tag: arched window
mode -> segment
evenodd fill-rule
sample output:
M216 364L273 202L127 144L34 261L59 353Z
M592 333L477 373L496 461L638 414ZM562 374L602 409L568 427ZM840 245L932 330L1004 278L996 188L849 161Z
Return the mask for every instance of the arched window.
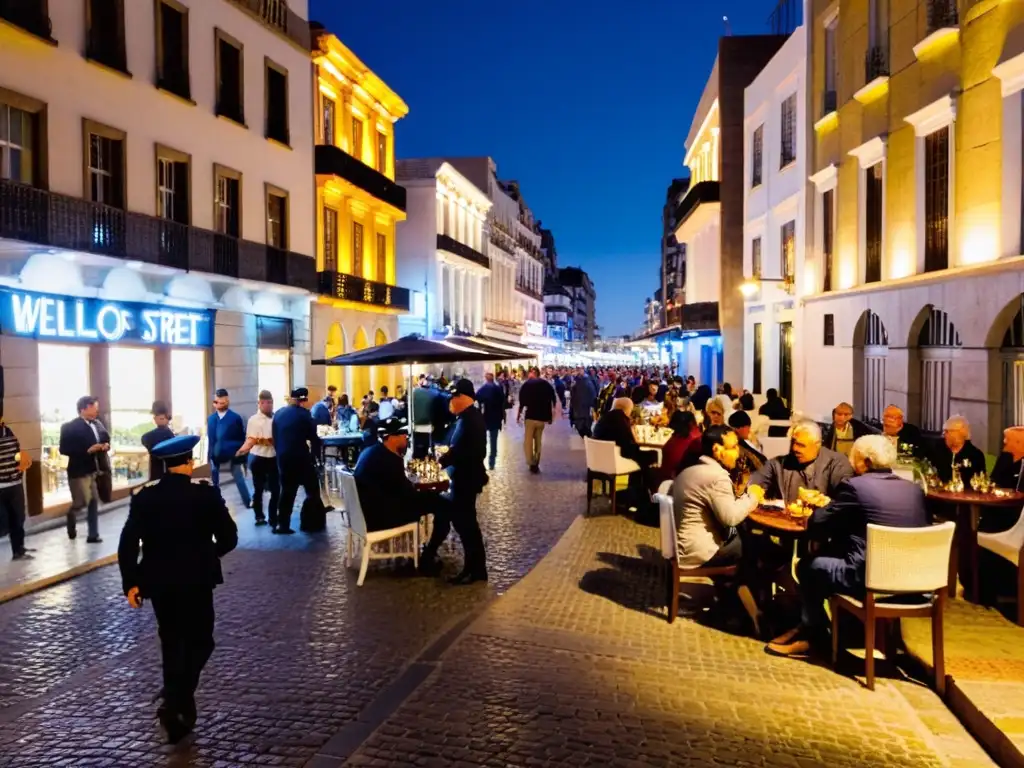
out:
M1018 300L1018 308L1002 340L1001 351L1003 374L1003 428L1024 424L1024 294Z
M940 432L946 419L950 416L950 404L952 381L952 364L957 349L962 346L960 335L946 313L933 307L921 329L918 340L921 370L921 428L926 432Z
M889 341L886 329L878 315L869 310L863 316L863 336L862 385L858 404L863 418L868 421L880 421L886 402L885 394L886 374Z

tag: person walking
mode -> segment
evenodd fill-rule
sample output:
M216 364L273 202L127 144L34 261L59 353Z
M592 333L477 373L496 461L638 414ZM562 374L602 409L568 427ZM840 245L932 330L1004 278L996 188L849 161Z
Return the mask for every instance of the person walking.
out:
M270 525L276 528L278 524L279 499L281 489L273 437L272 423L274 414L274 405L272 392L263 389L259 394L258 412L251 417L247 423L245 442L238 451L239 456L249 455L249 465L252 473L254 490L252 505L255 515L255 526L266 526L268 522L263 510L264 493L269 491L270 497L267 513Z
M485 374L486 382L475 395L482 411L489 441L488 465L490 470L494 470L496 463L498 435L505 420L505 413L506 397L504 389L499 385L495 383L494 373L489 372Z
M573 425L580 437L590 437L592 433L593 418L592 414L597 400L597 391L594 386L593 380L588 376L581 373L576 378L570 392L570 406Z
M237 529L219 490L205 481L192 480L193 450L200 438L194 435L183 435L160 443L152 449L154 458L163 462L167 472L159 481L148 483L134 491L117 551L123 591L131 608L140 609L145 598L152 602L161 644L163 675L163 702L156 713L170 743L177 743L193 730L197 719L195 692L203 669L215 647L213 635L215 618L213 591L223 580L220 559L237 547Z
M213 403L215 410L208 418L207 431L209 445L208 458L210 464L212 483L214 487L220 488L220 468L222 464L229 464L230 470L243 504L247 509L251 504L251 495L246 482L243 467L244 459L237 457L238 451L245 441L245 426L240 415L230 408L230 400L228 390L221 388L216 391Z
M9 537L13 560L33 559L25 544L25 494L23 484L24 473L32 464L31 458L21 450L18 438L0 416L0 536L6 531Z
M140 440L149 455L149 481L158 480L163 476L163 463L153 458L152 451L156 445L175 436L169 425L171 417L168 406L162 401L154 401L151 412L155 428L143 434Z
M310 447L317 442L316 428L308 409L308 391L304 386L291 391L291 403L277 412L272 419L272 434L281 484L281 494L278 515L278 525L273 531L278 534L294 534L290 524L298 487L303 486L306 496L300 515L300 528L306 532L315 532L323 530L326 524L324 507L320 494L320 487Z
M524 453L531 473L538 474L542 450L542 437L545 426L552 423L556 410L557 398L555 390L549 382L539 377L539 369L533 367L529 370L528 378L519 391L519 407L517 415L517 424L521 422L525 411Z
M99 400L91 396L82 396L77 402L78 417L61 426L58 450L60 454L68 457L67 470L68 483L72 499L72 505L66 517L68 538L74 540L77 536L76 517L78 510L86 509L88 530L87 543L101 543L98 525L99 492L96 481L101 469L100 458L110 449L108 432L99 419Z

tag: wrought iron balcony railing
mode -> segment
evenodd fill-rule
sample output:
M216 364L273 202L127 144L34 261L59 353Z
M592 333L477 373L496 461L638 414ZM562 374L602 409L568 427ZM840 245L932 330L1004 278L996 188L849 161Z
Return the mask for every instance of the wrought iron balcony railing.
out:
M539 301L543 301L543 297L542 293L531 286L524 281L517 281L516 287L517 291L526 295Z
M490 265L489 257L462 243L447 235L442 234L438 234L437 239L436 246L438 250L442 250L481 265L489 269Z
M311 51L310 29L308 20L304 19L288 7L286 0L229 0L246 11L270 29L289 40L306 51Z
M204 272L233 278L287 285L312 291L316 288L315 261L308 256L161 218L123 210L73 197L54 193L7 180L0 180L0 237L63 249L158 265L183 270Z
M409 289L398 287L335 271L322 271L317 273L318 292L322 295L344 300L391 308L402 311L409 311L411 304L411 295Z
M719 330L719 307L718 302L698 302L700 303L685 304L680 309L681 320L680 324L683 331Z
M402 211L406 210L406 189L384 175L334 145L316 145L315 150L315 172L319 175L333 175L342 178L376 198Z
M928 0L927 9L927 29L929 34L943 28L957 27L959 23L957 4L956 0Z
M876 45L868 48L865 61L865 83L869 83L879 77L888 76L889 74L888 48L886 46Z
M5 21L45 41L52 43L56 42L52 37L52 24L44 6L39 0L0 0L0 19Z

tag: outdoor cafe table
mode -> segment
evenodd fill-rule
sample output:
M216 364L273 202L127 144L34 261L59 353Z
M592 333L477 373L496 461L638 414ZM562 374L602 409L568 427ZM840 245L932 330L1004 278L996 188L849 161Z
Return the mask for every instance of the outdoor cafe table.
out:
M426 492L433 492L440 493L448 490L450 486L450 480L447 476L434 480L421 480L417 475L407 472L407 476L417 491ZM425 540L429 539L432 533L433 525L433 521L430 515L425 515L421 521L421 531L422 535Z
M808 518L795 518L783 509L763 506L758 506L749 516L752 525L772 535L789 538L800 539L806 534Z
M970 490L955 492L937 489L927 491L927 498L954 505L956 512L956 527L949 565L948 596L955 598L960 562L965 559L970 569L972 580L970 591L970 600L977 602L979 593L978 578L977 536L982 507L1000 507L1021 506L1024 502L1024 492L1007 492L1005 496Z

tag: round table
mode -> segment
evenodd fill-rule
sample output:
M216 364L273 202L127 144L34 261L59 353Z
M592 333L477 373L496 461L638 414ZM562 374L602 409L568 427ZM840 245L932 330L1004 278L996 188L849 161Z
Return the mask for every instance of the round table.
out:
M1004 496L970 490L955 492L939 489L932 489L927 492L928 499L954 505L956 512L956 526L949 564L949 578L947 590L949 597L955 598L957 581L960 570L960 562L965 559L970 567L972 578L970 599L974 602L978 602L978 573L977 536L982 507L994 507L1021 506L1024 502L1024 492L1008 491Z
M792 516L785 510L772 507L759 506L748 516L751 523L760 528L766 529L770 533L789 536L803 536L807 530L807 522L809 518L796 518Z
M432 481L420 481L416 475L407 475L410 481L418 491L437 492L442 492L448 490L450 486L450 479L444 478Z

